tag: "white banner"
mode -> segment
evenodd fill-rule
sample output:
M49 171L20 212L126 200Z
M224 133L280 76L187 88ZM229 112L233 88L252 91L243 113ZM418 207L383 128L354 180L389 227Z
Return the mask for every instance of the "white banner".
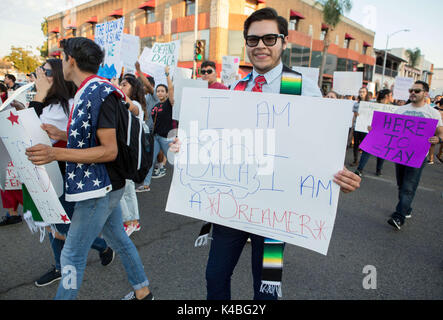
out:
M349 110L349 103L339 100L274 94L206 89L185 88L183 92L178 136L182 143L181 151L176 156L174 173L167 204L166 211L176 213L276 239L326 254L332 236L339 195L339 186L333 183L333 175L343 168L349 124L352 114Z
M122 69L121 51L124 23L124 17L122 18L95 25L95 36L94 41L101 47L105 54L104 60L98 72L98 75L110 79L114 77L119 77Z
M121 48L121 59L124 69L124 73L128 73L135 74L135 64L138 59L140 51L140 37L128 34L123 34Z
M409 98L409 90L413 85L415 80L412 78L396 77L395 80L393 92L393 98L397 100L402 100L407 101Z
M208 82L206 81L200 80L188 79L177 77L176 78L174 82L174 99L173 114L172 119L177 120L179 120L180 114L180 109L182 97L183 90L185 87L196 88L208 88Z
M318 83L319 79L319 68L302 67L298 66L293 66L292 69L302 74L304 80L305 77L310 79L314 82L312 83Z
M57 182L52 177L57 175L52 170L58 171L59 179L61 179L60 170L56 161L44 166L35 166L30 162L25 154L26 148L41 143L51 144L47 135L40 127L41 123L35 113L34 109L29 109L17 111L11 109L0 113L0 136L14 164L15 171L18 176L20 181L25 184L41 216L46 223L71 223L58 198L61 194L57 194L56 189L63 191L63 184L62 180Z
M356 120L355 131L363 132L368 133L368 126L370 126L372 122L374 111L379 111L389 113L395 113L398 106L393 105L383 104L361 101L359 107L359 112L358 110L359 115Z
M358 96L359 90L363 85L363 72L339 72L335 71L333 77L333 90L341 95L345 95Z

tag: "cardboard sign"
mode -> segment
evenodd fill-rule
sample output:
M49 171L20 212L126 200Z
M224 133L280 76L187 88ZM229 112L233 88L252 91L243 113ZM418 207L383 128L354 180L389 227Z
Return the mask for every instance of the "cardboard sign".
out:
M6 171L5 188L3 189L8 190L21 190L21 184L15 171L12 161L11 160L8 164Z
M94 41L101 47L105 54L104 60L97 74L105 78L109 79L120 76L122 68L121 55L121 51L124 23L124 17L115 20L95 25L95 36Z
M135 64L138 59L140 51L140 37L128 34L123 34L122 37L121 51L121 55L120 55L124 70L124 73L128 73L135 74Z
M48 166L35 166L30 162L25 154L26 148L41 143L41 139L29 132L37 132L41 124L39 119L28 121L34 117L28 115L32 113L37 117L33 109L29 109L18 112L14 110L9 110L0 113L0 136L14 164L16 174L18 175L20 181L25 184L40 214L44 221L49 224L58 223L71 223L65 212L58 198L59 198L47 170ZM50 164L58 168L58 164L55 161ZM47 144L51 145L46 134ZM60 170L57 170L61 177ZM45 132L40 128L41 131Z
M393 113L397 110L398 106L392 105L375 103L371 102L362 101L360 102L359 111L358 110L359 115L356 120L355 131L363 132L368 133L368 126L370 126L372 122L374 112L376 111L389 113Z
M293 66L292 69L302 74L304 80L305 77L311 79L314 83L318 83L319 79L319 68L302 67L298 66Z
M29 102L31 101L33 97L32 93L35 86L35 83L31 82L15 90L13 94L9 96L7 100L1 105L0 110L0 111L5 110L11 108L15 108L18 104L19 108L26 108L29 106Z
M438 120L418 117L378 112L374 112L372 124L372 129L360 145L361 149L373 155L393 162L412 167L418 168L422 165L431 145L427 140L434 135L437 126Z
M359 90L363 84L363 72L339 72L335 71L333 77L333 90L337 92L338 94L345 95L358 96Z
M286 242L326 254L334 226L340 187L333 182L333 175L343 168L349 124L352 114L349 110L349 104L340 100L276 94L207 89L183 88L178 136L182 143L181 151L175 157L174 173L167 204L166 211L173 212ZM325 153L328 159L324 160Z
M227 86L229 86L233 84L237 79L238 72L240 60L240 58L236 56L223 56L222 59L222 64L221 79L223 83Z
M409 91L408 91L413 85L415 81L413 78L396 77L395 80L393 92L393 98L397 100L402 100L407 101L409 98Z

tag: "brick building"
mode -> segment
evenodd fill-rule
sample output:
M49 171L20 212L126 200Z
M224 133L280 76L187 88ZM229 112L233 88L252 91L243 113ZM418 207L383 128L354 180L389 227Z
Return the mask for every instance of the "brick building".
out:
M289 44L283 58L284 62L289 65L319 67L322 59L324 28L327 28L322 22L322 8L312 0L199 0L198 17L198 39L206 41L205 58L217 62L217 71L220 72L223 55L232 55L241 57L241 73L248 73L251 67L245 52L245 46L242 32L245 19L254 11L266 6L272 7L290 21ZM179 60L179 66L191 69L193 62L195 0L93 0L67 11L58 13L47 18L49 31L48 40L50 53L55 57L58 53L58 40L74 36L85 36L93 39L95 24L125 16L125 33L137 35L141 40L141 47L151 47L154 42L164 42L181 39L181 50ZM365 83L372 81L373 69L376 61L373 53L374 33L355 22L343 17L336 29L331 32L331 44L329 48L324 77L327 87L331 86L333 71L363 71Z

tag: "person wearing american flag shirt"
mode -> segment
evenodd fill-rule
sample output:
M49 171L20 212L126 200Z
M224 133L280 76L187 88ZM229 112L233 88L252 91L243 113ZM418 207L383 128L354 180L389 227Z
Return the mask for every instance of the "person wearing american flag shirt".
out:
M54 161L66 161L66 201L76 202L70 229L61 256L62 278L55 299L75 299L81 286L88 253L94 239L101 233L106 241L120 257L133 290L123 299L130 300L153 300L153 296L148 286L149 282L145 273L143 265L136 248L124 230L120 202L124 191L125 181L113 165L118 153L116 134L117 123L116 112L120 100L126 98L123 92L114 86L107 80L96 75L105 54L94 41L83 37L63 39L60 44L63 49L63 72L65 80L74 82L78 88L70 114L67 129L67 148L60 148L39 144L27 149L26 154L31 162L36 165L42 165ZM60 132L47 131L50 137L60 135Z

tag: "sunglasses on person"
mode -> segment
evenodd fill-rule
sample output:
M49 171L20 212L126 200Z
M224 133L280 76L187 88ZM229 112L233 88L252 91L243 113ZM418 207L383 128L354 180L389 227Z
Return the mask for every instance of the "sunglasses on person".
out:
M201 70L201 74L203 75L208 74L209 75L213 73L213 70L212 69L208 69L206 70Z
M278 38L280 38L284 39L285 36L282 34L267 34L260 37L260 36L253 35L249 35L245 38L247 46L251 47L255 47L259 44L260 40L262 40L265 46L274 46L276 43Z
M418 94L421 92L425 90L422 89L409 89L409 93L415 92L413 93Z
M53 73L52 69L46 69L43 67L41 67L41 68L47 77L53 77Z

